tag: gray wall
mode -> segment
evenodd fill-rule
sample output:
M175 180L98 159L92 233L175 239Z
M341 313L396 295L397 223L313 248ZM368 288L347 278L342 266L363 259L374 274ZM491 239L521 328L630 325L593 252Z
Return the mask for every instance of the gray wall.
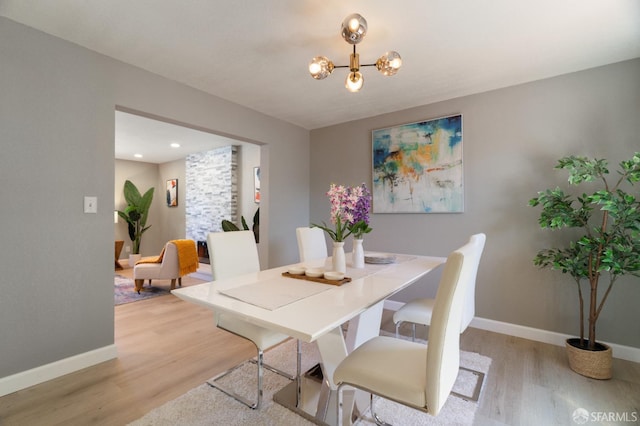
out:
M477 280L477 316L490 319L573 335L578 332L577 293L572 280L558 272L537 270L532 264L532 258L539 249L550 245L559 234L537 228L538 210L528 207L527 202L540 190L565 184L567 175L553 169L559 157L571 154L601 157L609 160L612 172L619 162L640 149L640 59L509 88L461 98L311 131L311 191L310 208L312 221L329 221L329 203L325 194L331 182L354 185L365 181L371 188L371 130L459 113L463 114L463 149L465 196L465 212L461 214L377 214L372 217L373 232L365 237L365 250L383 250L444 256L465 242L472 233L486 232L487 241ZM627 277L617 282L599 321L599 340L640 348L640 290L639 279ZM397 300L405 301L418 296L433 296L435 292L435 277L396 295Z
M266 252L268 267L288 263L298 259L294 227L308 222L309 218L309 132L106 57L0 17L0 138L2 149L0 157L0 241L0 352L0 378L114 343L113 294L114 112L117 106L164 118L245 141L261 143L263 200L261 207L261 250ZM84 195L98 196L98 214L84 214L82 208Z

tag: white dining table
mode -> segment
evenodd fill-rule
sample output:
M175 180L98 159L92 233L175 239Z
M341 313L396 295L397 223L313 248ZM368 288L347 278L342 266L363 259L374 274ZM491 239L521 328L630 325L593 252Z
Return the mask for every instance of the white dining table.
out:
M283 404L319 424L336 424L336 388L332 378L336 367L351 351L374 336L379 336L384 300L412 284L445 262L447 258L425 256L396 254L394 264L365 264L365 268L352 268L348 257L346 276L353 280L340 286L323 284L282 276L293 264L257 272L173 290L172 294L184 300L210 309L216 312L232 314L240 319L290 336L305 342L315 342L319 350L323 377L320 393L313 401L313 407L309 407L308 400L303 408L299 399L300 390L298 381L298 392L289 392L294 401ZM330 270L330 257L325 260L325 267ZM345 334L341 326L346 323L348 327ZM281 395L276 401L282 403Z

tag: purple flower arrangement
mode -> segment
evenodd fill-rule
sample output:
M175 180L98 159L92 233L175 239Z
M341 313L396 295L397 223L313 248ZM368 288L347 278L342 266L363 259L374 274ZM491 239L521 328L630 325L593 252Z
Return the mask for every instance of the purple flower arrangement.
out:
M361 185L349 189L350 197L353 202L352 217L349 223L349 228L356 239L362 239L363 234L371 232L372 228L369 225L369 216L371 208L371 194L365 184L363 182Z
M312 227L319 227L329 234L333 241L340 242L344 241L349 235L353 234L355 238L361 239L364 234L373 230L369 226L369 218L371 203L371 194L364 183L359 186L353 187L331 184L329 190L326 195L329 197L331 206L331 222L335 227L335 229L329 228L323 221L323 226L312 224Z

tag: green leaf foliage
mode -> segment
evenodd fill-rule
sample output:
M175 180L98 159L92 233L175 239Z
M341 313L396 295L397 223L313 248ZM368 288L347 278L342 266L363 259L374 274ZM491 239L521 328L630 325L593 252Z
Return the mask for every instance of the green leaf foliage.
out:
M253 219L253 223L252 230L253 230L256 242L257 244L259 241L259 207L254 214ZM222 230L225 232L236 231L240 231L240 228L234 223L224 218L221 223ZM241 221L242 229L246 231L250 229L244 217L241 215Z
M128 234L133 243L132 254L139 254L142 234L148 230L151 226L146 226L150 207L152 202L154 191L153 187L148 190L142 195L134 184L130 181L126 180L124 186L124 195L127 206L124 211L118 211L118 215L128 223Z
M224 221L223 219L221 225L224 232L234 231L238 231L240 230L237 225L230 221L225 219Z

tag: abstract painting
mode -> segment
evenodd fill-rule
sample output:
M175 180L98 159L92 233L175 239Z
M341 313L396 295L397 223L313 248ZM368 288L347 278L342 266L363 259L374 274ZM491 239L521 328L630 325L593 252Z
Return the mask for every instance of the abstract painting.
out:
M462 114L375 130L372 133L373 174L373 213L454 213L463 212L464 204L462 146Z

